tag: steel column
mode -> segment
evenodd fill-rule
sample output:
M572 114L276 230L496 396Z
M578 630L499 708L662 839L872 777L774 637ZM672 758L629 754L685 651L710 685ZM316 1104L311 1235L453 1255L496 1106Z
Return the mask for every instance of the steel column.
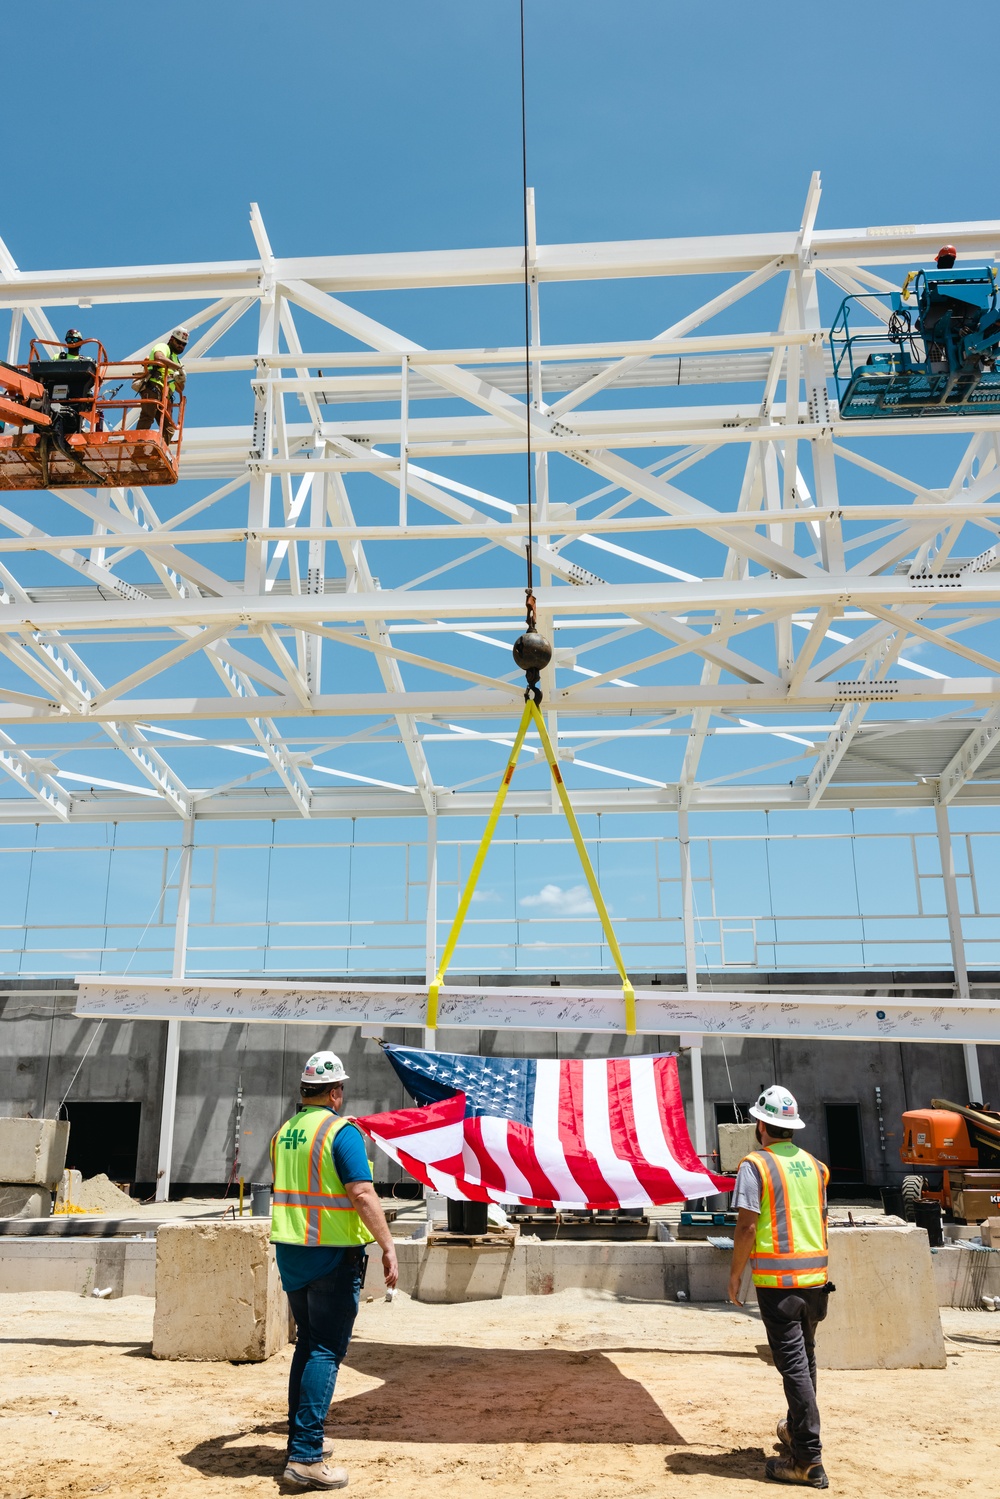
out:
M947 805L939 800L935 805L935 815L955 980L956 997L969 999L970 995L969 981L955 871L954 856ZM976 1044L965 1043L963 1047L967 1085L968 1101L982 1102L983 1092Z
M438 853L437 814L429 814L426 819L426 900L425 923L425 974L428 987L433 983L437 970L438 871ZM424 1028L424 1049L436 1049L435 1030Z
M697 956L695 934L695 918L690 856L690 845L687 808L681 807L678 811L678 843L682 900L682 914L686 977L688 992L697 992ZM702 1160L707 1159L707 1140L702 1061L702 1036L690 1033L686 1038L689 1042L692 1089L692 1103L695 1151Z
M167 1021L167 1033L161 1108L155 1201L169 1201L182 1020L172 1019ZM191 872L194 836L194 818L184 820L178 874L178 887L172 977L180 980L185 976L190 906Z

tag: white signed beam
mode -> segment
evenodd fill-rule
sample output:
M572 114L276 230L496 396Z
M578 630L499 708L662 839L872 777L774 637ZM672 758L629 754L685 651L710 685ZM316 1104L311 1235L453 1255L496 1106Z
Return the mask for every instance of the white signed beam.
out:
M861 998L842 995L660 992L636 989L637 1032L661 1036L688 1033L807 1039L880 1040L1000 1043L1000 1006L977 1000ZM116 979L80 976L77 1016L305 1024L423 1026L428 992L424 986L357 984L235 983L209 979L186 983L155 979ZM444 988L439 1000L439 1023L443 1028L502 1029L614 1033L626 1030L622 991L612 988L513 987Z

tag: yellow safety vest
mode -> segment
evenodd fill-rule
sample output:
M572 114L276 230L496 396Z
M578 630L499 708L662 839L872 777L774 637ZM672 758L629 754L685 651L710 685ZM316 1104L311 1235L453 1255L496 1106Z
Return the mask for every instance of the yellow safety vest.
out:
M777 1143L744 1158L756 1167L761 1179L761 1209L757 1222L755 1245L751 1261L755 1286L789 1288L825 1285L828 1278L827 1200L828 1167L789 1141Z
M154 363L150 364L147 375L147 383L157 385L163 385L165 377L171 394L175 392L175 377L181 366L181 362L178 356L174 354L167 342L153 345L147 357L151 362L161 358L169 360L175 368L171 371L162 364Z
M363 1224L336 1171L332 1153L333 1138L350 1121L319 1105L302 1109L281 1127L270 1143L273 1178L271 1242L308 1246L361 1246L373 1241L373 1236Z

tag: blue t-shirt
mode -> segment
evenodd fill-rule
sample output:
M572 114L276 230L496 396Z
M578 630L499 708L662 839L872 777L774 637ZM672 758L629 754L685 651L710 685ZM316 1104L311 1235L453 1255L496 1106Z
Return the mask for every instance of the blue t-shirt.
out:
M313 1281L334 1272L346 1251L344 1246L311 1246L276 1243L275 1247L277 1263L283 1287L286 1293L300 1290ZM347 1124L336 1132L332 1145L333 1163L342 1183L373 1180L362 1133L355 1124Z

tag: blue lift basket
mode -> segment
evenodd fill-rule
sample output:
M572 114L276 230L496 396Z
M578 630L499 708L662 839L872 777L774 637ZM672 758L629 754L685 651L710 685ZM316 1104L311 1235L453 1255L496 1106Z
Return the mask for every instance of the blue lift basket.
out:
M1000 413L1000 311L995 268L985 266L926 268L909 273L900 293L874 293L846 297L831 328L830 345L841 418L851 420L929 417L969 414L994 415ZM869 323L852 330L851 316L861 310L885 322L883 329Z

